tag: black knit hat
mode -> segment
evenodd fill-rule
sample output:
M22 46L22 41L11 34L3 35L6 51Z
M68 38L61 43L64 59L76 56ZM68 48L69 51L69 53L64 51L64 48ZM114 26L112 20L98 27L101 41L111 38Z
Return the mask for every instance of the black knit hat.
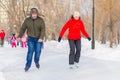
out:
M30 14L32 15L34 13L38 14L38 12L37 8L31 8Z

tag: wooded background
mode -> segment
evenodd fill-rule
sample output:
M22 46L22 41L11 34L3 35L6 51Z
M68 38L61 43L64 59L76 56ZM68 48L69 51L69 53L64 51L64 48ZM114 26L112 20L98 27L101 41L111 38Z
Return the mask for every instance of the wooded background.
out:
M0 25L1 30L2 29L5 29L7 34L16 33L17 35L21 26L21 25L26 17L29 16L30 9L33 7L34 7L38 8L40 15L45 21L46 25L46 40L57 40L60 30L67 20L69 20L73 12L77 10L78 11L80 11L81 17L85 25L85 27L87 31L90 35L91 37L92 25L92 5L93 7L92 1L94 0L0 0L0 7L4 9L7 12L8 16L8 21L7 26L9 27L2 27L6 25ZM113 45L117 45L119 44L120 36L120 9L119 11L120 5L120 0L95 0L95 39L103 44L106 44L106 42L110 42L110 47L113 47ZM66 39L66 33L65 36L64 35L63 39Z

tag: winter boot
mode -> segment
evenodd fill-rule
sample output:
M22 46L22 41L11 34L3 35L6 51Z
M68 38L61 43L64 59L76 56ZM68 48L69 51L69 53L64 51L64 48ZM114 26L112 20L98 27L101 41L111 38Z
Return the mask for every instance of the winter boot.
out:
M75 62L75 67L78 68L79 68L79 63Z
M70 69L74 69L74 65L73 64L71 65L70 63L69 67Z
M36 68L40 69L38 68L40 68L40 64L38 63L36 63Z
M30 69L27 67L24 68L25 72L26 72Z

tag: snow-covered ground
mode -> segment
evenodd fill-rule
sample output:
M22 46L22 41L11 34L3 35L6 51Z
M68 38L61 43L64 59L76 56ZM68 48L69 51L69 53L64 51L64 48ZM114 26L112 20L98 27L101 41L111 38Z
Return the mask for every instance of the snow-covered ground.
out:
M42 52L40 64L41 64L41 68L39 70L37 70L33 62L32 66L28 72L24 72L24 68L26 57L27 49L24 49L20 47L15 48L11 48L11 46L6 43L4 47L2 48L0 48L0 80L120 80L120 46L116 47L112 49L107 46L109 45L102 45L96 42L96 48L95 50L91 50L91 42L85 39L82 39L82 49L80 63L79 62L80 67L77 69L69 69L68 60L69 50L69 46L67 41L63 41L60 43L59 43L55 41L49 41L44 44L44 48Z

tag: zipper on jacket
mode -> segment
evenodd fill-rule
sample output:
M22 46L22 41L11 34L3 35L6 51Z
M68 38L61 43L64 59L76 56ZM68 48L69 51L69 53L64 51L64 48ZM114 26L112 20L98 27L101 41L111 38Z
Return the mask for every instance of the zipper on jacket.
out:
M35 23L34 25L35 20L33 20L33 23L34 35L36 37L35 25Z

